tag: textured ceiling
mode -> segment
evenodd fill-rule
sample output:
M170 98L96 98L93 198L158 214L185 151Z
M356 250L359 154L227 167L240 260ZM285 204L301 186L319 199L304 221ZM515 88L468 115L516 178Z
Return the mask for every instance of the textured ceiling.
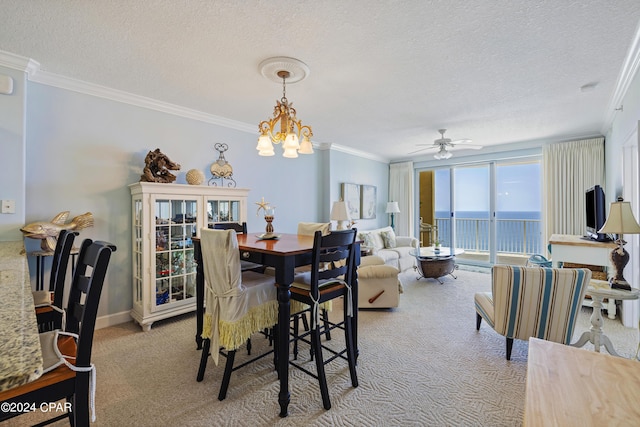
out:
M275 56L290 56L307 63L311 73L304 81L287 86L287 95L305 124L313 126L315 143L333 143L396 160L407 158L419 143L430 143L439 136L437 129L448 128L447 138L470 138L482 146L553 138L557 140L601 134L619 74L640 22L638 0L505 0L381 1L369 0L333 1L272 0L268 1L124 0L99 1L63 0L0 0L0 50L34 59L41 64L41 70L163 101L255 126L271 114L275 100L281 97L281 85L264 78L257 67L264 59ZM582 92L580 86L597 83L594 90Z

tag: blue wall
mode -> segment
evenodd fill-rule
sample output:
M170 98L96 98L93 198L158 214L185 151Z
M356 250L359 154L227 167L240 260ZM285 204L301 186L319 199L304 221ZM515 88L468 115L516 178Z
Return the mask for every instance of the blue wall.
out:
M139 181L147 151L159 148L182 167L177 174L177 183L186 183L185 174L190 169L200 169L210 178L209 166L219 157L213 145L222 141L230 146L224 157L233 166L237 188L250 188L247 220L249 232L264 230L264 220L256 216L255 203L263 197L276 207L275 229L281 232L295 232L299 221L328 221L332 201L338 200L341 182L347 181L377 186L380 211L376 220L365 221L372 227L386 221L382 204L387 200L388 164L332 150L317 150L314 155L302 155L296 159L286 159L281 156L281 147L276 147L276 157L259 157L255 149L257 134L218 125L27 80L24 73L16 73L26 83L22 93L11 99L18 121L21 115L25 123L26 144L20 144L20 133L15 137L17 148L26 149L26 156L11 152L11 162L15 159L18 177L25 176L25 181L5 177L2 195L26 194L25 201L16 206L27 214L10 225L8 233L22 237L17 229L25 223L51 219L61 211L70 211L73 216L89 211L96 217L94 227L81 231L80 239L89 237L113 242L119 247L112 259L100 307L102 325L117 323L123 320L132 306L131 211L129 184ZM37 250L39 240L25 239L27 250ZM16 133L4 120L0 122L0 131ZM26 160L24 171L20 171L21 159ZM30 260L31 271L35 272L35 260ZM6 100L0 98L0 108L5 108ZM9 240L5 232L0 239Z

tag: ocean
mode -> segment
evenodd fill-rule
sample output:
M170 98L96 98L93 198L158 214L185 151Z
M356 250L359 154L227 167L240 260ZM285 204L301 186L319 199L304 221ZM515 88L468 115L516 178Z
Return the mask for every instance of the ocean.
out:
M541 211L497 211L496 216L496 236L497 252L521 254L543 254ZM489 252L489 211L459 211L455 213L456 225L456 247L471 251ZM449 239L451 226L448 211L436 211L436 220L438 228L438 238L443 246L451 246Z

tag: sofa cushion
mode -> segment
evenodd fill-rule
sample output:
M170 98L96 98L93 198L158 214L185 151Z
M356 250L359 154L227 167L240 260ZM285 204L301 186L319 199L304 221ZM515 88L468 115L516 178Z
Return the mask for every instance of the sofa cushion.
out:
M396 267L398 266L399 253L392 249L382 249L378 251L377 250L376 255L383 259L385 263L393 266Z
M381 234L384 231L394 231L390 226L386 227L372 230L360 231L358 233L358 239L364 241L365 246L373 248L374 252L384 248L385 246Z
M376 255L371 255L369 256L365 256L361 257L361 261L359 267L360 268L367 266L376 265L383 265L385 264L384 259Z
M393 230L389 231L383 231L380 233L383 240L384 246L384 248L391 249L389 248L394 248L397 246L395 234Z
M410 246L398 246L392 249L388 249L398 253L398 257L400 258L409 257L413 258L414 256L410 253L415 250L415 248Z
M399 270L393 266L387 265L371 265L367 267L360 267L358 274L358 279L380 278L393 277L397 276L399 274Z

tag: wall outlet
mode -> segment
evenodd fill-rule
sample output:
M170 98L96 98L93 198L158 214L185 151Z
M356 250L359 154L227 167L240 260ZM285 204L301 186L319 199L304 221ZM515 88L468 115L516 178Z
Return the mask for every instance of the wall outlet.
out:
M1 207L1 213L4 214L14 214L15 212L15 200L2 200Z

